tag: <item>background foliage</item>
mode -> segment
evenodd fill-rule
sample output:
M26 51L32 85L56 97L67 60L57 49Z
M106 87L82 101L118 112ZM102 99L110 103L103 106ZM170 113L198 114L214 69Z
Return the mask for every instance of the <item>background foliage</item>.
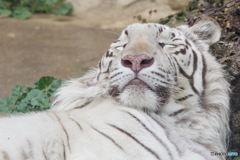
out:
M61 15L65 15L70 13L73 7L71 3L67 3L63 2L66 0L0 0L0 14L12 17L24 19L28 18L32 13L53 13L58 16Z
M41 78L35 82L33 87L28 87L25 85L16 85L12 88L11 93L12 91L12 96L1 99L0 100L0 112L10 113L21 112L25 113L26 112L31 111L35 111L49 109L51 102L52 97L56 90L62 85L63 81L64 80L57 79L53 77L43 77Z

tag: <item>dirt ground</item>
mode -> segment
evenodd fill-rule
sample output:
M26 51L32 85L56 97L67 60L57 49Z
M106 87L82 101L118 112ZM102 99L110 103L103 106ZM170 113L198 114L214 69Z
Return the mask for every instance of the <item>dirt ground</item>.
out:
M101 57L108 48L111 42L117 39L119 31L109 30L103 30L95 28L85 28L74 22L74 18L61 18L37 17L26 20L22 20L4 17L0 17L0 98L10 96L11 88L16 84L21 85L25 84L31 87L36 80L43 76L53 76L62 79L69 79L72 77L76 77L83 74L87 70L97 66L97 63Z

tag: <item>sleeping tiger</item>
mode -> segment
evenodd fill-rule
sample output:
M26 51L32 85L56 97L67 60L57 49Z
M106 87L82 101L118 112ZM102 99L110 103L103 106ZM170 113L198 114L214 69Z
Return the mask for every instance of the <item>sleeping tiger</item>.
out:
M50 110L36 113L30 113L18 116L14 115L0 119L0 160L134 160L222 160L226 158L222 156L212 156L210 152L226 152L229 129L229 85L225 79L220 65L208 51L210 46L219 40L221 31L219 25L211 19L203 18L192 25L181 25L176 28L171 28L167 26L153 23L139 24L132 24L123 30L118 40L111 44L109 48L100 61L97 69L90 71L83 77L67 81L56 93L56 98Z

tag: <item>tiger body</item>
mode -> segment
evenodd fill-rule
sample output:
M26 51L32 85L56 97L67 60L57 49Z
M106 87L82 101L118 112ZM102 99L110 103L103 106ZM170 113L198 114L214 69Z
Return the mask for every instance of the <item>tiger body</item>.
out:
M226 152L226 141L229 131L229 85L225 79L220 65L216 62L215 58L208 53L209 46L217 41L220 36L220 29L216 22L208 19L203 19L192 26L182 25L176 28L170 28L166 26L152 23L146 24L132 24L124 30L117 41L111 44L110 48L99 62L98 69L89 72L83 78L70 80L57 92L55 101L50 111L27 115L2 118L0 122L0 160L12 159L23 157L17 159L80 160L111 159L138 160L142 159L157 160L186 160L190 159L203 160L225 159L225 157L211 156L211 152Z
M196 159L201 160L213 158L210 155L208 149L196 143L190 141L180 136L173 130L169 130L172 126L165 123L167 119L163 119L155 115L150 116L144 113L123 106L119 106L116 102L102 99L100 99L81 109L64 112L51 112L33 113L29 115L21 115L14 117L5 118L0 122L1 130L5 131L0 133L1 138L0 151L0 160L15 160L20 159L26 160L28 159L41 160L108 160L112 159L116 160L120 159L129 160L161 160L159 159L170 160L180 159L187 160ZM207 154L202 155L198 153ZM167 120L171 121L171 118ZM28 131L26 128L30 128Z

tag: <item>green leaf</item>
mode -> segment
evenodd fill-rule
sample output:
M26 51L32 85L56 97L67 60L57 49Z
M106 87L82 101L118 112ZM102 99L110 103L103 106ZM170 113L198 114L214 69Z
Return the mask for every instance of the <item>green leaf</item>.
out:
M23 90L26 89L26 85L16 85L12 88L11 93L12 91L12 97L18 99L19 99L23 98L23 94L24 94Z
M30 107L32 106L30 106L26 103L21 103L17 105L16 104L14 108L15 110L13 111L17 112L21 112L26 113L24 112L30 111Z
M8 113L11 112L12 108L14 104L14 98L12 97L6 97L0 100L0 112L4 112Z
M63 83L64 83L64 81L59 79L55 79L49 87L49 90L53 93L59 88L60 88Z
M40 78L35 84L35 87L38 89L43 90L48 88L52 83L55 79L54 77L44 77Z
M55 10L54 13L56 16L65 15L69 13L70 13L73 8L72 4L70 3L64 3L60 5L60 7Z
M24 19L28 18L31 14L31 13L28 8L24 7L20 7L22 8L18 8L13 11L13 15L12 16L16 18Z
M10 16L12 14L11 10L5 9L0 9L0 14L3 15Z
M44 98L42 97L37 97L31 100L31 105L34 105L32 106L37 107L42 110L47 109L50 107L51 103Z
M42 90L34 89L32 89L22 101L24 103L31 107L31 108L28 109L31 110L39 110L48 109L50 107L51 103L48 101L46 96Z
M39 96L43 96L43 91L36 89L32 89L27 95L25 99L24 97L24 101L30 101L35 98Z

